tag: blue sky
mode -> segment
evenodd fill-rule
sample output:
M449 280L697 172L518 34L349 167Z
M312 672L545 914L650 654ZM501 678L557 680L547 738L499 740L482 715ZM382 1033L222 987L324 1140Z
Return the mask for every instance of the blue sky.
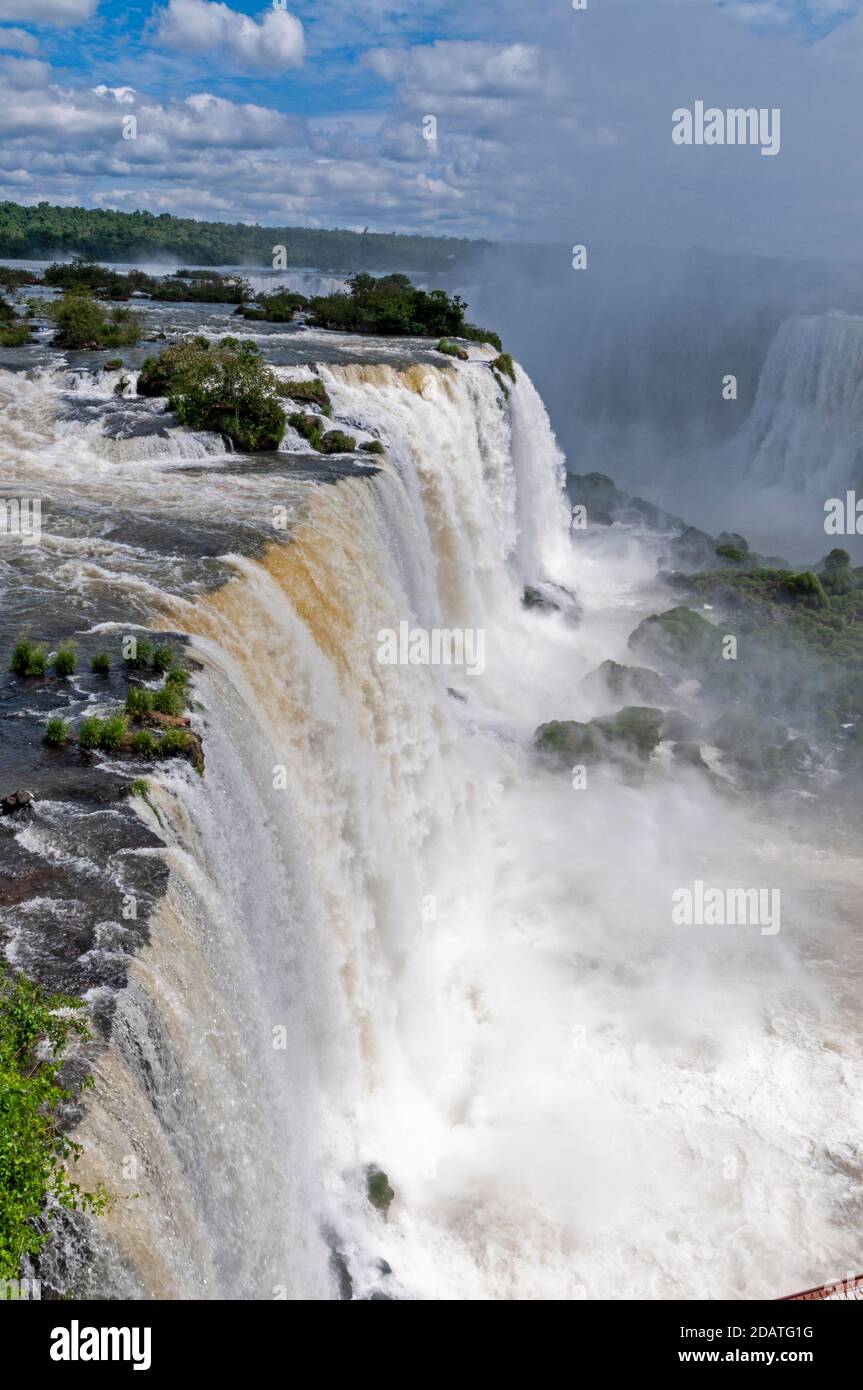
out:
M0 198L168 211L223 220L350 226L536 239L609 234L635 211L644 234L657 241L784 246L787 254L801 237L824 236L816 208L830 209L830 238L839 254L861 210L845 166L825 178L823 149L837 151L836 124L863 127L856 91L863 49L863 0L588 0L587 12L574 14L570 0L249 0L126 0L0 0ZM670 158L670 109L698 97L721 104L782 105L786 141L775 169L739 150L737 161ZM423 138L423 120L433 115L438 139ZM135 116L134 139L123 139L123 119ZM735 202L747 208L749 226L730 214Z

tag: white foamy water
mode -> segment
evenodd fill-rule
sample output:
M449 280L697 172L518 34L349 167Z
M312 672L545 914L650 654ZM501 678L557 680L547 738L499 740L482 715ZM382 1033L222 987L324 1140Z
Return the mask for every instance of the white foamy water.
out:
M855 862L805 845L798 835L657 760L642 788L598 781L582 793L535 761L531 738L542 721L597 713L579 680L605 658L625 659L627 635L658 604L651 547L617 528L573 546L560 493L561 459L540 400L522 371L507 400L482 362L440 370L362 364L322 368L337 425L383 439L387 452L377 476L306 487L288 544L272 543L260 558L232 555L229 582L204 597L148 579L153 622L190 634L208 767L202 780L184 765L159 775L154 793L172 879L122 997L80 1132L88 1168L117 1192L139 1195L95 1224L101 1286L157 1297L324 1298L338 1294L329 1250L339 1248L360 1298L379 1290L407 1299L771 1297L839 1275L860 1261L851 1215L862 1075L854 1015L860 970L854 943ZM140 458L86 471L101 454L89 436L69 447L44 382L25 383L16 432L18 477L63 490L101 508L114 495L155 515L265 518L284 481L211 471L193 478ZM672 926L671 891L695 880L782 888L782 933ZM485 675L378 664L378 632L405 622L485 630ZM523 583L546 580L572 588L585 609L582 626L521 609ZM397 1194L385 1221L364 1198L367 1165L384 1168ZM102 584L120 584L129 557L99 557Z

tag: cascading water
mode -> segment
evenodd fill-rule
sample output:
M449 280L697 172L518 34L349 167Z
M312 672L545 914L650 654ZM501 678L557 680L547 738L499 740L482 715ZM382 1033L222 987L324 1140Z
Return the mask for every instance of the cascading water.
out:
M757 1297L816 1282L826 1260L843 1273L855 1256L846 1213L860 1059L854 1046L853 879L839 853L809 866L786 830L658 765L644 788L598 783L587 797L535 761L532 732L545 719L590 717L598 711L579 679L605 658L624 659L627 634L655 603L656 550L618 529L572 544L559 486L562 464L541 401L522 371L506 398L485 361L451 367L338 365L320 367L340 425L385 442L377 473L309 485L271 465L246 473L198 459L191 474L127 439L111 474L87 440L71 451L50 381L29 383L16 426L18 481L51 490L56 504L91 508L87 536L46 533L44 546L63 549L63 583L86 595L128 588L150 624L188 635L208 767L202 780L183 764L161 774L140 814L164 841L170 882L132 961L77 1135L86 1148L83 1178L102 1178L121 1200L91 1227L90 1288L154 1297L335 1298L348 1273L355 1297L446 1298ZM769 941L747 927L720 938L671 926L671 889L707 872L741 881L782 878L784 935ZM187 564L147 564L153 514L169 525L257 529L259 545L223 555L224 582L203 592ZM378 661L379 633L401 624L483 629L487 637L485 674ZM581 628L521 608L525 581L572 587L585 610ZM397 1195L385 1220L366 1200L368 1166L384 1168ZM93 537L91 520L120 499L131 519L121 536ZM271 531L274 506L291 512L290 539ZM831 972L817 966L817 941L831 931ZM849 969L847 990L832 976L837 960Z
M781 487L823 498L843 494L846 488L859 488L863 479L863 446L859 443L863 426L863 318L836 312L821 316L789 319L782 325L772 343L760 377L756 399L745 429L733 446L748 483L758 488Z

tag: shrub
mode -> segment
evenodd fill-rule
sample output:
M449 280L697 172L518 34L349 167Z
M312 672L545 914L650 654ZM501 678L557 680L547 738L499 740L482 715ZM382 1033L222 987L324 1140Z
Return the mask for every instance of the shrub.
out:
M61 645L55 654L53 661L53 668L55 676L65 678L74 674L77 666L77 659L74 649L69 645Z
M26 346L31 340L31 332L27 323L20 321L0 329L0 346L7 348L16 348Z
M492 368L509 377L515 384L516 378L515 367L513 359L511 355L507 353L501 353L491 364Z
M262 293L257 296L254 307L244 306L242 312L245 319L279 323L291 321L298 311L306 308L310 302L305 296L290 290L281 289L268 293Z
M288 416L288 423L318 451L321 451L321 443L323 435L321 420L318 416L295 412Z
M441 353L455 358L458 354L458 348L443 338L439 341L437 350Z
M11 662L11 669L14 674L24 677L44 677L47 673L47 652L44 646L35 644L29 640L22 638L14 645Z
M127 692L125 706L127 713L134 718L140 718L153 711L155 695L153 691L140 687L131 687Z
M46 722L43 742L52 747L63 747L69 739L69 724L63 717L52 717Z
M143 669L149 666L153 652L152 643L146 638L134 638L133 654L123 657L128 669Z
M127 722L124 715L116 715L109 718L102 724L99 741L99 747L106 751L114 752L121 748L127 732Z
M267 367L254 343L229 337L213 345L199 338L185 341L165 350L152 365L145 361L138 382L139 395L166 395L180 422L190 428L218 432L225 436L240 450L255 451L277 448L284 433L285 415L278 399L281 384L278 377Z
M108 371L112 371L121 370L124 365L123 359L119 357L115 357L105 361L103 366L103 370Z
M357 447L356 438L338 430L326 432L321 438L320 451L327 454L355 452Z
M165 679L167 685L175 685L181 687L187 687L189 683L189 673L178 667L172 667L167 673Z
M367 453L377 455L382 455L386 452L384 446L380 440L372 440L364 442L360 445L360 450Z
M173 756L185 753L188 749L190 744L189 734L184 731L176 729L170 729L163 736L159 744L159 755L164 756Z
M183 713L185 702L182 692L175 683L166 683L162 690L153 693L152 709L162 714L175 717Z
M62 1133L58 1112L60 1104L73 1098L59 1080L65 1048L71 1034L86 1042L91 1037L81 1014L83 1001L66 995L50 995L23 975L14 977L0 964L0 1095L2 1099L3 1141L0 1145L0 1280L18 1280L25 1257L37 1257L49 1238L55 1207L99 1213L109 1204L108 1195L101 1186L94 1192L85 1191L69 1177L67 1164L77 1162L82 1147ZM89 1075L81 1082L84 1088L93 1084Z
M84 718L79 728L79 747L84 751L92 751L100 746L103 726L102 721L94 717Z
M313 326L353 333L379 334L385 336L422 336L446 340L450 336L463 337L473 341L490 342L502 351L500 340L496 335L466 323L463 315L468 306L458 295L451 298L441 288L428 292L414 287L407 275L394 274L377 278L360 272L349 279L349 292L314 298L309 302L310 320Z
M91 661L91 671L93 674L106 675L110 674L111 664L110 654L103 652L95 654Z
M332 416L332 408L330 399L326 389L319 377L311 380L282 380L279 384L279 395L284 398L300 402L310 402L318 406L322 413L328 417Z
M113 309L107 317L89 289L74 287L65 290L60 300L49 305L48 314L56 326L54 345L73 350L124 346L136 343L140 336L140 322L130 310L120 307Z
M157 741L147 729L135 731L130 741L130 750L135 756L147 758L154 756L157 749Z
M163 674L169 670L173 661L173 650L168 646L161 646L154 649L152 661L154 670L159 674Z
M135 779L130 786L130 795L147 798L149 791L149 782L145 779Z

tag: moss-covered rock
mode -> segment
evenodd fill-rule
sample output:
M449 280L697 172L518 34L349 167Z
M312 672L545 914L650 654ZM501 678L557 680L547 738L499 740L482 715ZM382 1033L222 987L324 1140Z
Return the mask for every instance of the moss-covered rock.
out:
M322 417L314 415L297 412L288 416L288 422L302 437L306 439L315 451L325 454L355 452L357 447L356 438L338 430L323 432Z
M385 1215L395 1197L395 1193L389 1182L387 1174L377 1167L372 1166L367 1170L366 1179L367 1196L370 1202L376 1209Z
M646 704L657 706L671 703L674 697L671 687L664 677L650 668L624 665L608 659L583 679L581 687L599 699L607 696L619 704Z
M664 715L661 710L642 706L627 706L614 714L583 723L575 721L553 721L539 727L535 734L535 745L541 754L568 768L581 764L611 763L629 765L645 765L660 741Z
M322 380L316 377L309 380L280 380L279 389L279 395L283 398L302 403L310 403L316 405L325 416L332 417L332 406L330 398Z
M654 615L642 621L629 638L628 647L638 656L648 659L663 668L690 675L699 675L713 664L721 661L721 632L698 613L683 604L658 615Z

